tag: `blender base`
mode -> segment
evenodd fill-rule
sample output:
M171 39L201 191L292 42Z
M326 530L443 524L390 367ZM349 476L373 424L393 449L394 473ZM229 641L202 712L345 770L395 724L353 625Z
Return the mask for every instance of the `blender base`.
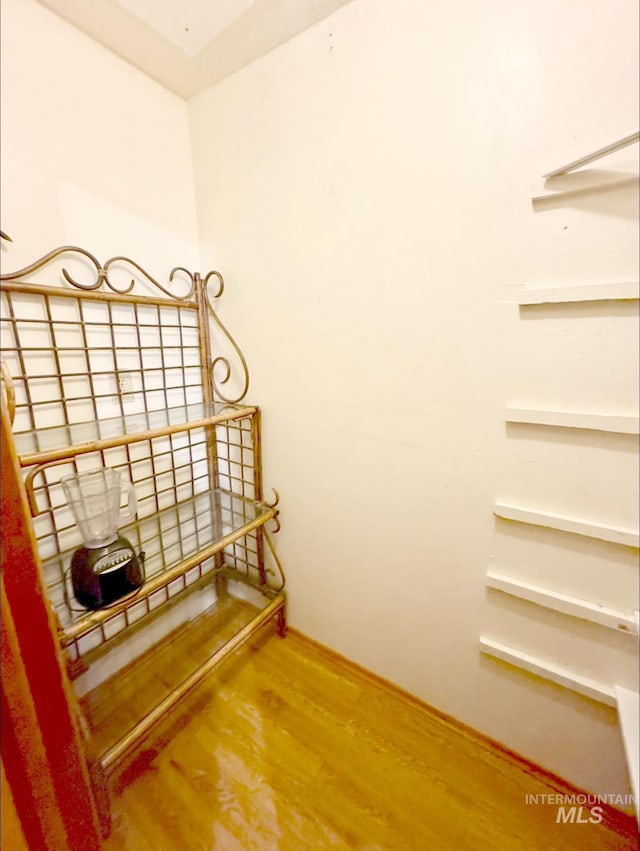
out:
M136 555L130 542L120 534L114 542L99 548L82 547L75 551L71 563L71 577L74 596L81 605L88 609L99 609L107 606L141 587L144 581L143 554Z

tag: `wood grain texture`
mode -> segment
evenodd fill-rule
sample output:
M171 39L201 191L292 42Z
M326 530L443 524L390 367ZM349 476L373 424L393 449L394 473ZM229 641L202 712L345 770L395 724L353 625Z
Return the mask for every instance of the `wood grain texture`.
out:
M412 698L293 633L284 641L267 634L205 682L185 705L189 712L171 723L117 779L114 790L114 828L104 851L132 851L185 849L315 851L331 848L385 849L459 849L500 851L634 849L638 847L634 819L608 812L602 824L557 824L557 805L526 804L525 795L575 792L446 719Z

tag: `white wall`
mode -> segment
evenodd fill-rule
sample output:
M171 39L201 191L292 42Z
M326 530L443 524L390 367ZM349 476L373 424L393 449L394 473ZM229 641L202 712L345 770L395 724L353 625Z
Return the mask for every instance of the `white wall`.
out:
M14 246L2 252L4 271L14 270L59 245L72 243L90 250L101 262L117 254L129 255L165 284L169 270L176 264L198 267L192 164L186 102L166 90L32 0L2 0L1 152L2 156L2 229L14 239Z
M484 588L486 569L497 566L589 599L630 607L637 598L637 552L574 537L545 537L493 519L494 499L516 498L542 509L635 527L637 452L633 439L505 428L506 403L626 413L635 412L637 327L633 304L525 314L514 303L521 285L637 280L637 185L542 210L531 207L531 188L553 167L634 131L638 122L636 4L567 2L426 4L417 0L355 0L325 21L190 102L202 264L223 270L227 283L221 311L247 356L253 374L250 398L263 406L266 482L281 490L283 527L278 547L288 573L292 625L553 771L600 794L629 791L615 711L481 656L477 642L482 632L581 671L634 684L638 657L630 639L520 606ZM634 159L635 150L600 165L609 170Z

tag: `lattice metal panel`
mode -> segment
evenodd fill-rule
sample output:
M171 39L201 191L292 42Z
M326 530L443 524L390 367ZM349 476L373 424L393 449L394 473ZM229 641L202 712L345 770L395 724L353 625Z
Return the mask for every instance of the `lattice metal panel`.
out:
M216 425L217 461L219 487L238 493L248 499L261 498L261 493L257 492L255 477L255 420L246 418Z
M14 431L18 439L33 435L33 452L55 443L59 432L71 443L84 442L83 423L97 421L100 434L119 434L124 423L140 421L140 431L159 423L167 409L177 409L185 421L189 416L187 408L203 404L203 375L198 311L192 303L152 303L72 293L60 296L50 291L23 292L9 289L2 292L0 326L4 361L14 384L16 408ZM146 578L154 577L255 518L255 510L249 501L262 498L255 470L257 425L251 408L246 416L210 427L199 427L86 453L48 465L33 476L32 487L34 523L48 593L63 627L73 622L81 608L73 599L69 582L70 556L83 543L59 481L64 476L105 466L117 469L133 484L138 503L136 523L121 529L138 551L144 551ZM241 543L225 548L217 559L203 560L203 564L132 610L146 610L200 580L204 573L226 564L257 583L260 579L261 536L255 530ZM126 614L109 623L111 633L117 623L128 626ZM106 641L102 627L94 637Z
M263 562L262 558L263 546L261 538L262 530L258 529L231 544L224 552L224 565L232 568L251 582L257 585L264 581L261 566Z
M199 346L198 315L193 305L173 304L118 303L77 297L7 291L2 293L0 329L4 360L13 379L16 397L15 433L44 428L201 402L203 385Z

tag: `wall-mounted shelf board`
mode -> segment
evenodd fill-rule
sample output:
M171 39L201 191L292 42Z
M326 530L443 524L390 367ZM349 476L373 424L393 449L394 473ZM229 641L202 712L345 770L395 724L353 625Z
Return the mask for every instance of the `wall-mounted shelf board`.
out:
M533 305L615 300L638 300L640 289L638 282L621 282L619 283L609 283L591 284L563 287L523 287L519 292L518 303L523 306Z
M572 517L543 512L533 509L500 502L495 502L494 507L494 514L501 518L545 527L598 539L612 543L638 548L640 544L640 535L638 531L587 521Z
M570 206L573 198L616 190L625 187L637 187L639 180L637 167L634 163L632 168L623 168L615 170L608 170L590 169L583 172L578 172L553 177L541 182L536 183L531 189L531 201L534 206L548 204L555 207L560 206Z
M511 647L497 642L482 635L480 641L482 652L518 667L538 676L612 707L617 707L617 701L614 689L590 678L580 675L561 665L543 660Z
M581 167L604 157L624 148L636 143L640 140L640 132L635 132L624 137L553 170L543 175L546 179L571 172Z
M637 416L568 411L559 411L544 409L507 406L505 416L506 422L603 431L626 434L640 434L640 418Z
M615 690L624 746L629 768L632 790L636 804L636 812L640 817L640 808L638 804L640 788L639 767L640 741L640 697L637 693L616 685Z
M627 613L564 594L489 570L486 581L488 587L546 608L603 626L633 636L638 636L637 613Z

